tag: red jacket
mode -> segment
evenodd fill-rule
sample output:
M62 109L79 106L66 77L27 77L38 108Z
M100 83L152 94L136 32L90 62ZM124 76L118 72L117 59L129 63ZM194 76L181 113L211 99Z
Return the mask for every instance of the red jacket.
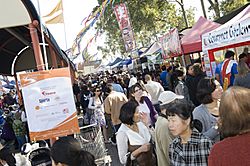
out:
M232 137L229 137L220 142L216 143L213 147L209 156L208 161L208 165L211 166L250 166L250 132L248 132L248 133Z

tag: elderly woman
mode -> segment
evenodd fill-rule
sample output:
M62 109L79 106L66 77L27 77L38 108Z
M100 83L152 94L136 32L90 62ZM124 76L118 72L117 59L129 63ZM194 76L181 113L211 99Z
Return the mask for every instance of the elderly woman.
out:
M192 112L194 107L190 103L185 100L175 100L167 110L169 123L169 129L172 134L176 137L170 145L169 148L170 166L177 166L203 166L207 165L207 162L211 147L212 147L212 141L208 138L198 132L197 128L199 127L197 121L193 121Z
M220 114L220 127L222 134L225 139L222 141L214 145L211 151L209 158L209 163L208 161L209 166L239 166L237 165L245 166L250 165L250 105L249 98L250 94L250 90L245 88L237 87L231 87L223 94L219 110Z
M123 164L130 165L149 166L154 166L152 150L150 142L151 136L147 127L141 122L140 121L140 117L138 103L137 103L133 101L130 101L126 103L121 107L120 115L120 119L122 123L122 124L117 133L117 143L118 153L120 161Z
M137 102L139 106L138 105L139 112L147 115L148 123L147 125L150 126L154 126L155 123L157 118L157 114L156 110L155 110L153 105L149 98L144 94L144 88L138 83L137 83L131 87L131 96L130 100Z
M223 90L219 82L216 80L209 78L204 78L200 80L200 81L197 88L197 97L202 104L194 109L193 115L194 119L196 119L200 121L202 125L202 131L201 131L205 136L209 137L212 141L217 142L220 140L220 134L218 128L219 110L220 99L223 92Z

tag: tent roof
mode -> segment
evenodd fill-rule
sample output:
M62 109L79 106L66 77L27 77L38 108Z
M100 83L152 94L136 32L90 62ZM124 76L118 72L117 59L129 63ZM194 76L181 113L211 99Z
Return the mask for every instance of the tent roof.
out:
M248 3L243 6L233 11L228 14L221 17L213 21L220 24L224 24L229 21L237 15L249 5L250 3Z
M139 57L145 57L143 56L151 55L160 50L161 49L161 45L157 42L155 42L149 46L148 49L146 49L142 55Z
M122 61L123 61L123 59L118 57L117 57L113 62L109 64L109 66L113 66L118 63Z
M186 34L181 40L181 42L184 54L195 53L193 52L198 52L202 51L202 46L201 35L214 29L220 26L220 24L210 21L201 16L198 20L193 26Z
M36 65L30 33L28 26L33 20L39 20L38 14L32 2L29 0L22 1L18 0L0 0L1 3L0 8L0 67L0 74L5 75L12 75L16 72L28 70L32 69L36 69ZM46 45L51 45L54 49L57 56L58 64L60 64L60 59L67 63L69 60L66 54L62 51L49 31L46 27L43 27L46 41ZM52 68L52 61L49 49L47 48L48 65ZM39 42L42 43L41 32L40 27L38 27L38 32ZM75 70L73 63L71 63L71 67ZM23 17L19 18L20 14Z

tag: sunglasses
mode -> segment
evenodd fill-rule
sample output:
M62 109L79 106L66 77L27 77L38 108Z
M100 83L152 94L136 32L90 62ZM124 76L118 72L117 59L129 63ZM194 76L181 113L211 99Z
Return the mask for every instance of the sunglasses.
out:
M94 92L100 92L102 90L97 90Z

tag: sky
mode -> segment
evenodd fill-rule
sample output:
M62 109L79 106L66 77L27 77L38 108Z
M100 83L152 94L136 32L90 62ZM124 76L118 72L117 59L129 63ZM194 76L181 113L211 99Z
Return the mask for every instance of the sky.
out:
M49 29L53 35L60 47L64 50L73 46L73 42L77 35L84 26L85 25L81 25L82 20L86 17L91 13L93 8L98 5L97 0L63 0L64 20L65 24L54 24L46 25ZM47 14L55 7L59 0L31 0L36 8L38 12L41 16L45 16ZM185 9L187 9L190 7L195 7L195 21L198 21L199 16L203 16L200 0L183 0ZM97 58L101 58L101 52L97 52L97 46L102 46L105 40L105 36L103 35L98 37L97 41L93 41L89 47L88 52L93 55L97 53ZM81 44L81 49L85 48L87 42L95 33L94 27L87 32L87 33L84 37ZM205 8L207 9L209 5L207 1L208 0L204 0L205 4ZM75 60L80 63L82 60L81 56ZM176 4L177 8L180 5L175 2L171 2ZM108 61L112 61L114 59L108 59ZM212 14L210 13L209 15L207 11L208 16ZM40 13L39 10L39 5L40 7ZM168 0L173 1L175 0Z

